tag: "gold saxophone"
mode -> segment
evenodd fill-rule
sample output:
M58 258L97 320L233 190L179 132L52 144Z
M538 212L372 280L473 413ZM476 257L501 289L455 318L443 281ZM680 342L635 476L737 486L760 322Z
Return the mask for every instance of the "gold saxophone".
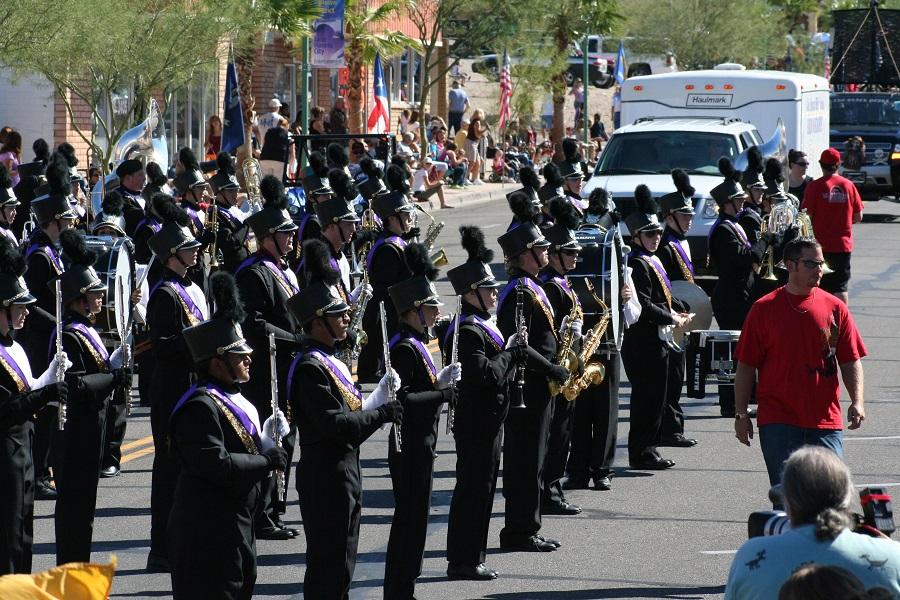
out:
M559 383L555 381L549 381L548 386L551 396L555 396L563 392L568 382L572 380L578 369L578 357L573 350L574 341L575 339L574 332L570 326L564 334L557 352L554 363L565 368L570 372L566 383ZM575 320L583 320L583 312L578 302L574 302L571 310L568 316L569 323Z
M602 342L609 323L611 314L609 308L595 293L593 287L588 280L588 289L594 296L595 301L602 307L603 313L599 320L585 335L582 340L582 348L575 364L584 364L584 369L579 373L570 370L570 376L565 383L561 384L557 393L561 393L570 402L575 400L581 392L591 385L598 385L605 379L605 366L599 361L591 359Z

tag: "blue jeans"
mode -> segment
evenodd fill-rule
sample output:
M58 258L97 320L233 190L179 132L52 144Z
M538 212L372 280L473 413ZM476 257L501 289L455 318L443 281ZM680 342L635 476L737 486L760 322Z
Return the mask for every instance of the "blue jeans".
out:
M843 431L830 429L813 429L783 424L759 425L759 438L760 444L766 464L770 482L773 486L781 482L781 476L784 463L792 452L805 445L812 445L825 447L836 453L839 457L843 458Z

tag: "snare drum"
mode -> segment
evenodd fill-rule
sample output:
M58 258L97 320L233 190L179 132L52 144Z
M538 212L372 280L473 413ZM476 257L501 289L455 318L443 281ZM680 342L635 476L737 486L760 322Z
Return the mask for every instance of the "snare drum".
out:
M688 397L701 399L705 397L705 386L707 377L714 377L718 384L734 384L737 363L734 353L740 334L739 330L697 330L687 333L688 342L686 349L687 393Z
M102 236L85 236L86 245L99 255L94 267L98 275L108 288L101 312L96 317L96 327L107 346L114 347L118 346L121 338L122 331L130 320L132 307L130 299L135 282L133 251L131 241L127 238L117 238Z

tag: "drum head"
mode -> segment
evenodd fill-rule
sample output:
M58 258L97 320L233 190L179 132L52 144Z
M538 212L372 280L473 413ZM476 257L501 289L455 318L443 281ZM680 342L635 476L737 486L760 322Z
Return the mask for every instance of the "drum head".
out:
M126 329L131 320L132 306L130 299L132 291L133 280L132 271L132 263L130 255L123 247L117 254L117 259L114 277L114 307L115 325L120 340L127 335Z
M620 260L621 256L621 238L616 227L607 231L604 238L604 247L609 250L603 253L604 260L603 273L604 278L607 282L603 289L607 292L604 299L611 312L610 323L608 329L611 335L610 339L615 345L617 350L621 349L624 328L621 326L623 319L620 290L621 272Z
M107 294L102 311L97 316L96 325L102 336L108 339L113 335L120 340L130 318L132 307L130 299L134 284L134 264L130 241L126 238L116 238L104 236L85 236L85 243L99 255L95 266L98 276L107 286ZM121 312L118 307L124 308Z

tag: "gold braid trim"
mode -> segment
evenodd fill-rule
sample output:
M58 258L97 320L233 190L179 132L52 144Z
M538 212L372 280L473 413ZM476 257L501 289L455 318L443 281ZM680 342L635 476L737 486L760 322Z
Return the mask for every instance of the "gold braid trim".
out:
M199 325L200 321L193 313L187 305L181 296L178 291L172 288L175 293L175 296L182 308L188 320L189 326Z
M222 412L231 426L242 442L249 454L257 455L261 453L252 437L246 429L220 399L211 394L207 394L215 403Z
M68 331L72 333L82 341L82 345L86 347L89 353L94 359L100 371L104 373L108 371L108 365L106 360L98 353L89 339L83 334L76 329L69 329Z
M694 283L694 278L686 264L678 251L674 246L678 242L670 241L669 244L672 248L672 250L675 259L681 271L683 278L690 283Z
M355 390L351 390L341 381L337 374L333 372L332 367L325 362L319 361L326 369L344 401L349 407L351 412L359 411L362 407L362 400L356 395Z
M554 337L559 342L558 333L554 324L553 315L550 308L544 304L539 295L533 290L531 290L526 284L525 290L529 291L533 299L533 302L537 304L542 310L548 322L550 331L553 332Z
M15 368L10 365L4 357L0 356L0 363L3 367L8 373L16 385L19 392L21 393L26 391L26 387L25 383L15 370Z
M649 260L644 259L651 271L654 273L662 288L665 296L667 305L670 310L672 309L672 298L671 293L664 280L661 274Z

